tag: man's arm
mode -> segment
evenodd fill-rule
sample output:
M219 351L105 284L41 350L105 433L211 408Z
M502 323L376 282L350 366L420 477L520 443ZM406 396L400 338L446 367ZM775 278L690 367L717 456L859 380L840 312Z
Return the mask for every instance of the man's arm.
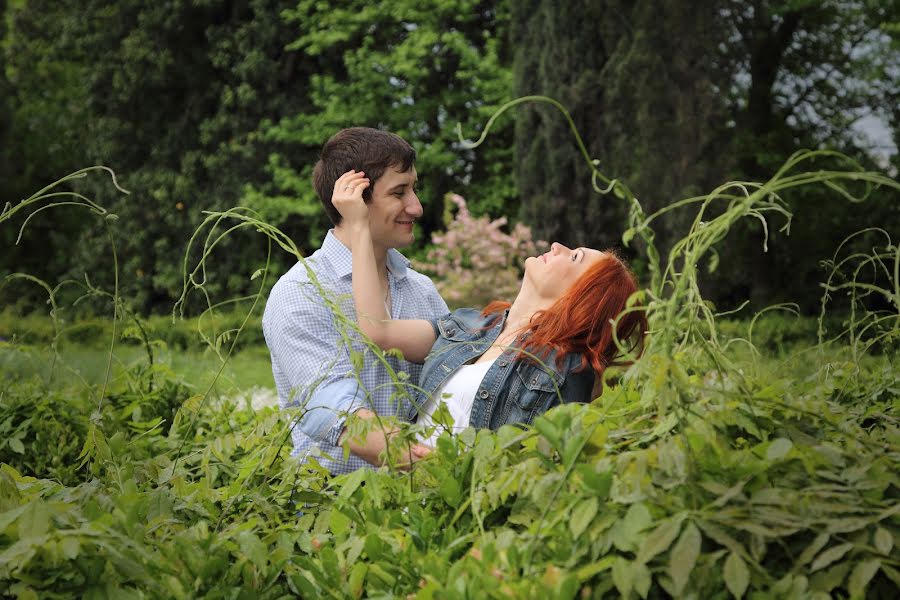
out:
M355 413L364 418L374 417L366 392L354 376L349 354L334 326L331 314L309 283L286 282L272 290L263 321L264 334L273 360L285 375L294 394L291 399L282 399L283 406L294 405L304 409L296 428L316 442L337 446L344 441L341 437L345 430L347 415ZM348 439L352 453L374 465L381 465L379 456L386 446L386 439L393 431L372 431L365 440Z
M263 321L263 329L272 360L287 380L292 395L288 398L281 397L282 407L295 406L305 409L296 427L315 441L336 444L346 413L368 404L365 392L354 377L348 349L344 347L329 310L320 298L320 292L310 282L284 281L274 287L268 301Z
M352 256L352 288L358 323L361 330L383 350L398 348L410 362L422 363L436 339L430 322L423 319L392 319L386 309L371 235L368 208L363 199L363 191L369 187L369 181L362 172L348 171L335 181L332 203L345 220L343 225L349 233Z

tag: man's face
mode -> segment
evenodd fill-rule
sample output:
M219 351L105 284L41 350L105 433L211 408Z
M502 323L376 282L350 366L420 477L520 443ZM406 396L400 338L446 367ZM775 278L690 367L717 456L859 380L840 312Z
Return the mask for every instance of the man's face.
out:
M416 192L417 173L414 166L405 172L398 171L395 167L391 167L375 182L369 209L369 225L374 246L383 250L408 246L414 241L413 228L414 221L423 214L423 209Z

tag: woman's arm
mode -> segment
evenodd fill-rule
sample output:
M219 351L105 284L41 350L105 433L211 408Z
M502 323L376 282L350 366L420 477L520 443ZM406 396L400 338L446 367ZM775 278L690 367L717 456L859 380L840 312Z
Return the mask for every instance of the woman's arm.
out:
M362 331L384 350L398 348L408 361L422 363L436 339L433 327L429 321L412 319L392 320L386 310L383 291L377 268L368 217L368 208L362 198L363 191L370 185L362 172L349 171L335 182L332 203L346 221L342 224L349 232L352 257L352 288L358 323Z

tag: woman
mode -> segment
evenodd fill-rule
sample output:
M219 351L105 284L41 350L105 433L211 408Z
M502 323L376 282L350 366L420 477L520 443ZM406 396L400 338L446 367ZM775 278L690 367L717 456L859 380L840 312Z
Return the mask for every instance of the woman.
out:
M413 410L419 412L419 422L429 424L440 400L446 402L456 428L471 426L495 429L505 424L526 424L559 402L587 402L600 391L603 372L622 354L615 340L635 340L628 352L641 349L647 322L642 310L624 312L628 297L638 289L634 276L614 253L585 248L570 249L556 242L545 255L527 258L522 288L513 303L493 302L482 311L463 308L437 320L390 320L386 282L378 280L370 228L368 209L361 196L370 183L362 172L349 171L336 181L332 200L351 230L353 293L360 329L383 349L400 348L407 360L425 363L419 384L422 389ZM412 223L397 221L376 226L412 227Z

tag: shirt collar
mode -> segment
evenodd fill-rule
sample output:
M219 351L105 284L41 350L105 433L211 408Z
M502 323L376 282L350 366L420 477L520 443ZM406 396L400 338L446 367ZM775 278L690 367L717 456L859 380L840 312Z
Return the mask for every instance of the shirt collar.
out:
M350 251L333 233L333 229L327 233L320 250L331 264L337 278L350 278L352 274L352 255ZM410 261L398 251L392 248L387 251L387 268L396 279L405 279Z

